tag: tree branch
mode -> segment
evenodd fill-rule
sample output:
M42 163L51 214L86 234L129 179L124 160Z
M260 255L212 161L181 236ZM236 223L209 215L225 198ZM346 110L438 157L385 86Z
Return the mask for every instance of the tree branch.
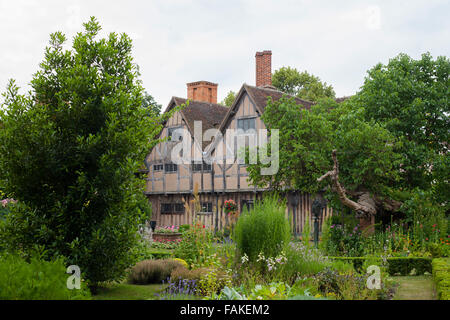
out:
M374 205L374 201L369 201L371 200L369 194L367 193L362 194L360 198L364 204L359 203L352 200L347 197L346 191L342 186L339 181L339 165L337 157L337 151L335 148L332 152L332 156L334 164L333 170L328 172L321 177L316 180L320 182L327 177L329 176L342 204L357 212L359 216L360 214L376 215L376 209Z

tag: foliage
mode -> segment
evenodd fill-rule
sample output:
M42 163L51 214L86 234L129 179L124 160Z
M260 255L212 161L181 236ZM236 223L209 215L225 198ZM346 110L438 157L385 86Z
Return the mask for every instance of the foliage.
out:
M438 299L443 300L450 300L450 261L447 257L447 259L433 259L432 264L432 268L433 278L436 285Z
M189 269L184 266L180 267L178 267L173 270L170 275L171 282L172 281L177 282L181 280L194 280L198 283L204 274L205 274L210 270L207 268L203 268Z
M75 289L71 290L67 288L67 280L70 275L66 273L65 260L60 258L50 261L43 261L38 255L33 255L28 261L16 255L7 255L4 257L0 257L0 300L59 300L90 299L90 293L86 286L85 282L81 281L81 289Z
M236 243L240 256L246 255L252 263L256 262L260 253L266 257L275 257L286 248L289 243L291 234L289 221L285 218L285 204L282 204L276 196L265 197L262 201L256 201L253 209L248 212L243 211L237 222L234 230L233 239Z
M151 243L151 247L155 249L165 249L169 250L176 249L181 241L181 239L175 239L173 240L165 240L167 241L161 240L153 240Z
M212 252L212 246L213 236L212 232L199 222L197 222L182 233L182 240L179 244L175 251L175 256L184 260L190 265L204 262L207 258Z
M219 104L224 105L228 107L231 107L236 97L236 93L230 90L224 99L224 100Z
M155 251L148 241L144 239L139 239L139 240L136 245L131 248L130 250L130 254L134 257L133 260L136 261L141 261L155 258Z
M327 252L333 255L340 254L347 256L360 256L364 254L364 244L362 240L362 234L360 229L356 226L350 231L345 228L341 225L330 225L330 238L328 244Z
M338 299L347 300L365 300L369 299L372 300L378 298L378 290L372 290L367 288L366 283L366 277L357 274L352 272L340 273L334 270L327 268L327 269L315 275L315 280L316 280L320 291L325 295L332 294Z
M187 230L190 229L190 225L188 224L182 224L184 225L180 225L178 230L181 234L182 233Z
M11 230L16 236L10 245L24 248L27 243L31 242L46 246L48 257L65 256L70 263L79 265L90 285L103 281L120 279L128 267L134 262L129 254L130 250L138 241L136 235L138 225L150 217L150 207L142 192L144 182L135 176L148 150L158 141L154 138L161 128L160 119L148 114L148 110L143 105L143 92L137 67L134 63L131 54L133 41L125 34L118 35L112 32L106 39L97 39L101 27L94 17L84 25L84 31L75 35L71 50L63 50L66 39L62 33L56 32L50 36L50 44L45 53L45 58L31 80L32 91L27 95L21 95L12 80L8 86L3 107L0 112L0 120L4 125L0 130L0 180L5 192L14 196L24 206L13 211L8 228L28 231L24 234Z
M258 284L248 290L244 286L236 287L225 287L220 294L215 296L214 299L225 300L300 300L325 300L321 295L317 294L313 296L311 291L317 291L313 288L299 285L290 286L283 282L272 282L265 285Z
M186 268L190 267L189 266L185 260L178 258L176 258L172 259L178 262L183 266Z
M446 204L448 210L449 189L448 184L449 166L448 147L450 122L449 118L450 106L449 100L450 70L450 61L447 57L441 56L434 60L430 53L424 53L420 60L415 60L405 54L401 54L390 60L388 64L378 64L369 70L363 86L355 98L356 105L364 108L364 118L368 121L374 121L386 127L401 143L395 145L395 152L402 156L401 161L395 165L401 177L397 185L406 189L419 188L423 190L434 190L435 202Z
M128 281L133 284L149 284L160 283L170 277L171 273L175 268L184 266L180 262L172 259L166 259L162 260L146 260L139 262L134 266L132 268L129 274Z
M302 234L302 241L305 246L308 247L310 246L311 234L311 227L310 218L310 214L306 214L305 219L305 223L303 227Z
M171 226L162 226L156 227L154 232L157 233L170 233L168 234L175 233L179 233L179 229L173 225Z
M385 257L386 262L385 264L387 273L392 276L395 275L420 275L426 273L426 272L431 273L431 258L423 257ZM356 271L364 273L365 271L364 267L371 264L375 264L379 266L383 266L383 259L379 257L375 259L370 256L365 256L361 257L331 257L329 258L338 261L344 261L353 264ZM370 263L366 263L367 259L371 261Z
M296 68L286 67L282 67L274 72L272 79L273 86L285 93L296 96L305 100L315 102L324 97L335 98L335 93L331 85L321 82L319 78L305 71L300 73Z
M167 288L161 293L155 295L161 300L192 300L197 293L198 293L196 280L184 280L174 281L171 279L167 279Z
M206 273L202 275L198 284L197 288L202 296L209 297L219 293L223 288L227 286L231 286L231 276L227 273L219 269L221 268L211 267Z
M379 194L386 193L386 185L397 178L397 174L393 169L393 164L398 160L398 156L393 152L394 138L383 126L364 121L363 116L363 108L355 108L351 99L339 104L331 100L324 100L307 110L297 104L293 98L283 97L277 101L273 101L269 98L262 118L269 130L279 129L279 171L273 175L260 175L260 168L267 166L259 163L249 165L248 170L252 183L258 186L271 185L275 190L293 189L314 194L326 185L325 181L320 183L316 180L333 167L331 156L331 151L337 148L341 183L352 190L363 190ZM332 206L340 202L332 198Z
M156 102L152 96L146 92L145 93L144 91L143 96L142 104L144 108L149 110L149 115L154 117L155 116L159 116L161 112L161 108L162 106Z
M309 246L306 246L301 243L291 243L286 252L287 263L279 270L279 278L291 284L303 277L311 276L323 270L328 267L331 267L336 270L345 271L351 270L352 268L350 264L341 263L337 263L329 259L318 250Z

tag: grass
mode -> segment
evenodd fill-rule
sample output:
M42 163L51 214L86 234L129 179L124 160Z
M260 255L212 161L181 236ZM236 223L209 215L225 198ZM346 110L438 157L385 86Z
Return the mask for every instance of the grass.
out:
M432 276L427 276L400 276L392 277L399 285L394 300L436 300L436 294Z
M155 299L155 294L159 293L163 288L162 284L136 285L125 283L121 283L119 284L113 284L109 285L99 288L97 294L92 296L93 300L142 300Z

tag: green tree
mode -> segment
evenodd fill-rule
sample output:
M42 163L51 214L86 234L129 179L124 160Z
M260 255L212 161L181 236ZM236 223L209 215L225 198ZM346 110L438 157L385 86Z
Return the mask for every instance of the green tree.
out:
M401 54L390 60L387 65L379 64L370 69L363 85L355 100L357 105L364 108L364 118L368 121L373 121L386 127L401 142L396 145L395 151L402 156L397 168L401 176L399 187L410 189L419 188L423 190L434 189L437 202L449 205L450 193L449 179L450 165L449 155L450 127L450 78L450 60L446 57L439 57L435 60L427 53L422 55L421 59L415 60L405 54Z
M448 58L440 57L435 60L428 54L424 54L420 60L414 60L402 53L385 65L379 64L370 70L361 91L351 98L339 104L331 99L322 99L308 111L286 97L275 102L269 99L262 118L269 129L280 129L280 170L273 176L260 176L260 164L250 165L248 169L253 183L262 186L270 185L279 190L294 189L313 193L328 185L335 201L360 213L374 214L381 209L392 211L399 210L402 202L412 198L421 190L434 193L435 204L448 206L450 165L448 156L449 126L449 78L450 64Z
M230 107L233 103L236 97L236 93L232 91L229 91L225 98L221 102L220 104Z
M397 174L393 167L399 157L393 152L393 147L396 141L393 135L381 125L364 121L363 114L364 109L355 109L352 99L340 104L336 103L333 99L325 99L308 110L297 104L293 98L284 97L277 101L273 101L269 98L262 119L269 130L279 129L279 171L274 175L260 175L262 164L249 165L248 169L252 182L261 187L270 185L277 190L298 190L310 193L314 193L330 185L335 196L334 203L339 203L363 213L369 212L375 214L379 206L391 205L383 200L387 193L386 186L397 179ZM335 180L331 170L335 164L338 168L339 174ZM328 176L332 178L331 183L322 176L325 172L329 172ZM338 186L345 186L344 192L339 192ZM332 156L333 150L337 150L335 160Z
M159 116L161 112L161 104L158 104L152 96L146 92L144 92L143 102L143 106L151 111L151 115Z
M272 79L272 85L281 91L308 101L316 102L320 99L326 97L333 98L335 97L335 93L331 85L321 82L319 78L305 71L300 73L296 68L287 67L282 67L274 72Z
M84 25L84 31L75 35L71 50L62 49L66 39L60 31L50 35L50 46L46 48L45 57L31 82L32 90L26 95L21 95L12 80L8 86L0 118L4 125L0 131L0 180L4 191L19 201L17 206L13 206L0 233L0 238L11 246L26 251L29 246L38 245L45 247L47 258L65 256L68 263L80 266L83 275L94 288L101 281L120 279L134 261L129 249L136 245L138 224L150 217L150 208L143 194L143 181L138 179L134 175L149 149L155 142L154 136L161 128L160 121L145 108L143 91L137 67L132 60L132 40L125 34L110 33L106 39L96 39L101 27L94 17Z

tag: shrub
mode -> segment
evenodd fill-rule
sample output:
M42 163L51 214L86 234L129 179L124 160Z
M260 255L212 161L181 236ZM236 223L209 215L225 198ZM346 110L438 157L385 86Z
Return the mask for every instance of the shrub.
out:
M197 264L201 264L212 252L212 246L213 236L212 232L199 222L197 222L192 226L188 229L184 231L182 235L182 239L178 246L175 250L175 256L184 260L190 265L194 263Z
M182 224L184 225L180 225L178 231L178 232L183 233L185 231L190 229L190 225L188 224Z
M32 257L29 262L19 256L13 255L8 255L0 258L0 300L45 300L90 299L90 293L84 282L81 282L81 289L75 289L71 290L67 288L67 280L70 275L66 273L66 268L64 264L64 260L60 258L50 261L46 261L42 260L36 256Z
M101 27L94 17L84 25L84 30L76 34L71 45L66 47L66 37L60 32L53 33L41 64L31 80L32 89L26 94L19 94L19 89L12 80L8 87L0 112L2 127L0 131L0 183L5 192L12 195L30 209L11 212L15 217L7 222L15 220L20 224L8 224L7 229L12 228L10 245L22 248L29 243L46 246L48 261L63 254L68 264L79 265L86 279L94 287L100 282L120 279L125 276L127 269L134 263L129 254L136 241L137 227L149 218L151 209L148 201L142 192L143 181L134 174L142 164L142 160L155 140L161 121L143 104L144 96L137 66L132 61L132 41L128 36L111 33L107 38L99 39ZM10 152L19 146L21 152Z
M266 257L274 257L287 247L291 236L289 221L285 218L285 212L286 208L285 204L281 204L277 197L267 197L260 201L256 202L253 209L248 212L242 213L237 222L235 227L233 236L238 248L240 255L247 255L251 263L255 262L261 253Z
M432 264L432 272L434 280L436 284L437 295L439 300L450 300L450 263L449 259L433 259Z
M200 280L198 283L197 288L200 294L204 296L212 296L219 293L223 288L227 286L231 286L231 277L226 273L217 268L209 268L207 272L202 274Z
M170 275L171 281L175 281L176 282L182 280L193 280L200 281L201 277L209 271L207 268L199 268L190 270L183 266L181 266L176 268L172 271Z
M170 277L173 270L178 267L184 267L181 263L172 259L166 259L164 260L145 260L138 263L132 268L128 278L130 283L135 284L155 284L160 283Z
M389 257L386 259L387 265L387 271L390 275L394 275L398 274L403 275L409 275L414 269L416 275L425 274L423 273L427 272L431 273L431 259L424 257ZM345 261L353 264L355 270L361 273L365 273L365 270L363 270L363 266L365 261L369 257L331 257L331 259L338 261ZM381 265L382 259L378 257L379 264ZM370 259L374 259L371 256Z

